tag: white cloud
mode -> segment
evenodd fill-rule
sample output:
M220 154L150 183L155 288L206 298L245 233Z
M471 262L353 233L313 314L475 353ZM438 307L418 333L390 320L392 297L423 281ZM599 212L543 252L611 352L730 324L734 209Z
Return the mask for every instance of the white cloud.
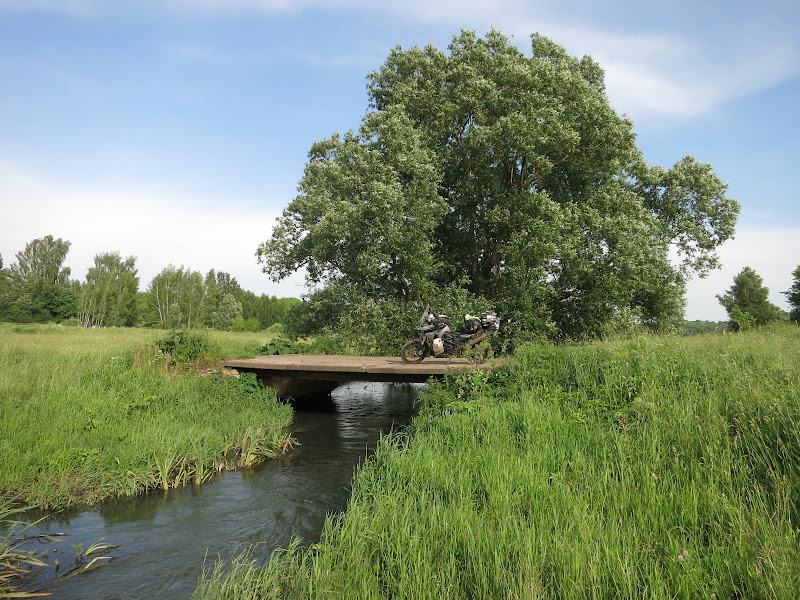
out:
M746 45L737 30L716 31L710 26L705 37L691 36L678 30L649 33L623 33L600 30L580 25L565 26L555 23L527 22L523 20L514 25L518 32L539 31L564 46L573 55L590 55L605 71L608 96L617 110L634 117L637 122L642 119L667 117L690 118L707 114L719 105L773 86L800 73L800 44L794 34L767 31L767 24L747 22L740 25L764 32L756 38L749 31Z
M97 253L118 251L123 257L135 255L140 278L140 289L144 290L155 275L171 263L204 273L211 269L228 272L246 289L258 294L299 297L305 291L301 275L279 284L272 283L261 271L254 255L258 244L268 238L277 215L272 212L251 210L246 213L225 209L229 204L225 199L183 198L141 190L119 191L102 190L39 178L10 163L0 161L0 198L14 199L3 203L0 227L0 251L6 267L15 261L15 255L30 241L50 234L73 243L64 265L71 267L73 279L83 280ZM218 210L208 209L212 205L219 206Z
M93 14L98 4L97 0L0 0L0 13L33 13L42 12L71 14L81 16L87 16Z
M375 3L369 0L119 0L113 3L102 0L0 0L0 12L32 12L45 11L87 15L136 12L157 15L169 12L191 17L222 15L231 16L328 11L343 19L358 18L364 14L377 15L406 26L447 27L454 33L461 28L474 28L481 34L494 27L517 38L523 50L528 50L528 36L536 30L564 45L573 54L591 54L606 71L608 94L615 108L639 121L652 118L691 118L709 113L721 104L770 87L800 73L800 30L797 10L788 6L732 4L721 1L707 5L703 11L690 11L691 6L641 5L616 2L608 7L608 14L619 14L619 20L598 24L592 16L598 14L586 0L572 0L566 4L497 0L491 3L480 0L410 0ZM188 53L197 57L198 48L185 48ZM700 13L715 16L702 23ZM327 59L336 64L335 51Z
M727 314L716 298L716 294L723 295L730 288L736 275L748 266L755 270L762 278L764 285L770 290L769 301L784 309L788 308L785 297L781 292L788 290L792 284L792 273L800 263L800 224L784 226L758 228L745 226L738 227L735 239L724 244L719 252L724 267L713 272L706 279L694 279L688 284L687 297L688 305L686 318L690 320L709 320L716 321L727 320Z
M563 4L530 3L502 0L492 3L482 3L482 8L463 10L456 1L434 3L413 0L404 3L385 6L387 11L405 15L412 14L420 21L442 21L460 25L466 20L482 34L492 26L513 37L523 52L529 53L529 35L537 31L564 46L571 55L591 55L606 72L607 92L614 108L636 119L691 118L707 114L722 104L771 87L800 73L800 30L796 10L782 19L781 13L762 6L732 7L720 1L714 10L732 17L693 23L691 13L670 21L668 13L661 21L653 21L666 7L643 5L642 11L651 11L651 22L645 27L630 25L626 31L624 18L611 24L598 24L580 15L593 12L585 10L586 3L572 0L569 11ZM626 9L622 2L617 8L609 5L609 11Z
M449 26L454 34L458 28L474 28L480 36L493 27L512 37L524 53L530 53L529 35L535 31L545 35L565 47L571 55L591 55L606 72L607 93L615 109L636 119L691 118L708 114L722 104L771 87L800 73L800 28L795 12L782 19L779 14L763 7L733 7L719 1L712 10L731 15L704 23L693 21L691 13L671 20L665 6L645 5L635 10L650 14L648 26L625 25L625 18L609 23L598 23L592 19L588 3L578 0L558 4L509 0L478 2L408 0L381 4L382 10L406 21ZM611 13L631 9L623 1L607 8Z

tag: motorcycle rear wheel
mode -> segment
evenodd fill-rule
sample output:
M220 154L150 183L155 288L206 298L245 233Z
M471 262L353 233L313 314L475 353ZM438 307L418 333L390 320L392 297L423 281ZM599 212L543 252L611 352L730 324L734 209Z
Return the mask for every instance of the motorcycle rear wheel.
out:
M401 357L404 362L411 363L419 363L428 355L429 351L428 347L423 342L421 339L412 339L404 344L401 349Z

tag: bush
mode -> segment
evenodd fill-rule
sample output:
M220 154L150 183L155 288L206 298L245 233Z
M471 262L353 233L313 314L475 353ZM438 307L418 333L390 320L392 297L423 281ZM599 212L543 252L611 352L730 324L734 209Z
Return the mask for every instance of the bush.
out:
M200 361L217 361L220 357L220 349L213 343L207 331L195 330L172 330L163 338L157 342L158 348L165 354L170 355L172 364L181 364L189 366Z
M276 322L268 327L266 330L267 332L272 333L282 334L286 333L286 329L282 322Z
M405 302L393 299L371 298L359 292L332 285L312 294L304 301L292 307L285 319L285 331L291 339L313 338L315 347L323 346L326 352L340 352L335 349L363 355L396 355L403 343L412 336L412 330L418 323L424 307L418 302ZM429 303L437 313L449 315L457 327L462 323L461 318L466 312L475 313L496 308L485 299L453 286L449 287L440 286L430 294Z
M269 341L262 345L259 350L259 354L264 355L278 355L295 353L291 342L280 337Z

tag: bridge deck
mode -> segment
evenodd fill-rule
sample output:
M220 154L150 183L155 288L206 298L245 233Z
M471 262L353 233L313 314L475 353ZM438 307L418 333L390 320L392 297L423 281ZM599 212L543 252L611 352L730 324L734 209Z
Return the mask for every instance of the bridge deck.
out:
M264 384L275 388L280 398L299 398L327 393L342 383L354 381L405 382L425 382L431 377L441 377L448 373L463 373L476 369L493 371L497 366L495 361L478 364L463 358L428 358L420 363L404 363L400 357L377 357L322 355L273 355L224 361L224 366L243 372L254 372Z
M490 362L477 364L463 358L428 358L420 363L405 363L398 357L379 357L320 355L274 355L228 360L223 364L227 367L250 372L262 372L266 374L304 378L317 378L344 381L360 380L381 381L414 381L423 382L432 376L442 376L448 373L468 372L473 369L494 370L494 365Z

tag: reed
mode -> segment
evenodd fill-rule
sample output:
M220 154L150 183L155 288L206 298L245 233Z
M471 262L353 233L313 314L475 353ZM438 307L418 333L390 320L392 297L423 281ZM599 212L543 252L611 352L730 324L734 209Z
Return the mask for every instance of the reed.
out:
M796 598L800 592L800 328L784 326L733 335L707 335L681 339L647 337L580 346L525 346L496 375L466 374L429 389L419 416L405 432L383 437L374 456L358 470L346 513L328 519L320 542L308 549L295 546L276 554L265 568L246 559L209 571L195 594L199 598L764 598Z
M14 498L0 501L0 597L17 597L21 598L45 595L28 592L19 592L18 587L20 582L34 569L40 569L48 566L42 559L42 555L27 547L31 541L54 541L53 536L37 535L31 536L27 533L35 524L17 520L28 507L15 506Z

